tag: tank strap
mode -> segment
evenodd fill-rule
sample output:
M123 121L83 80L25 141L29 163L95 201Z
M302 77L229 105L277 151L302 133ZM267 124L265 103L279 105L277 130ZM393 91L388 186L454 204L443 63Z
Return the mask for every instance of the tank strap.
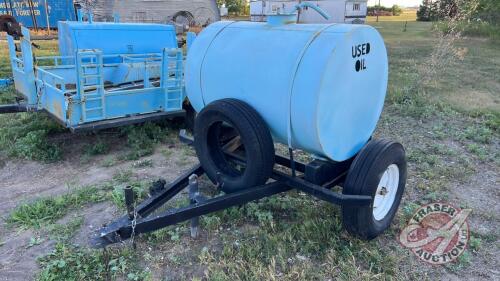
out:
M288 97L287 125L287 140L289 149L293 149L292 136L292 115L291 111L293 90L295 79L297 75L298 69L305 53L309 47L320 34L325 30L332 26L336 25L335 23L333 24L329 24L320 28L312 35L304 46L299 55L295 64L294 69L293 77L289 86L289 91L290 93Z

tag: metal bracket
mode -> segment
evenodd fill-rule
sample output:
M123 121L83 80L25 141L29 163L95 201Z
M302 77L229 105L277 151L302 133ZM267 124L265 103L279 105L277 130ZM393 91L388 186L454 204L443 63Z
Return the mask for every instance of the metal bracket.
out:
M8 104L6 105L0 105L0 114L12 113L37 111L37 108L24 104Z

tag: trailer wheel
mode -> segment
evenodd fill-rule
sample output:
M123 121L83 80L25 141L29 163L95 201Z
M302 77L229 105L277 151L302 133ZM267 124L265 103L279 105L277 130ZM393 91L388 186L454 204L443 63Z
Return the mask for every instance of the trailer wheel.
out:
M343 224L347 231L362 238L367 240L375 238L387 229L390 225L398 209L404 190L406 182L406 162L405 151L402 145L395 142L384 140L372 140L359 152L349 169L343 189L343 194L358 195L368 195L373 197L372 205L364 207L343 206L342 210Z
M256 111L244 102L233 99L222 99L207 105L196 117L194 129L194 143L197 155L203 168L205 169L207 176L225 192L230 193L250 187L264 184L272 174L275 152L272 138L268 128L264 121Z

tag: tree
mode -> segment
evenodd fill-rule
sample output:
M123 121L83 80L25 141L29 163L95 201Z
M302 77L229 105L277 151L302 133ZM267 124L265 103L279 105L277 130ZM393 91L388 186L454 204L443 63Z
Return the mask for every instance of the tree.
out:
M500 1L496 0L480 0L480 2L476 12L474 15L474 18L491 24L500 25Z
M245 13L247 9L247 1L245 0L217 0L217 4L221 7L224 3L227 8L228 8L228 12L236 15L245 14Z
M393 16L398 16L402 14L402 10L401 7L400 7L397 5L393 5L391 9L392 11Z
M500 0L423 0L422 4L417 12L417 20L422 21L430 21L454 19L458 17L462 20L469 20L471 16L485 20L489 22L494 21L498 22L500 15Z
M459 11L459 4L458 4L456 0L438 0L440 1L436 2L438 7L437 16L439 20L448 19L456 17ZM461 1L461 7L460 8L465 9L467 8L465 4L467 4L466 1Z
M430 0L423 0L422 4L420 5L418 10L417 13L417 20L420 21L434 21L438 19L437 15L438 9L437 2Z

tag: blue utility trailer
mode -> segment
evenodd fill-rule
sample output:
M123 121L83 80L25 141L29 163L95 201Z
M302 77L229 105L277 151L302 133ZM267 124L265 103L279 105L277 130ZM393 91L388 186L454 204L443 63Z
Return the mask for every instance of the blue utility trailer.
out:
M170 25L145 24L105 23L61 22L62 31L58 37L62 56L34 57L29 30L23 27L18 41L12 36L8 36L9 49L15 87L24 99L20 104L0 106L0 113L43 110L47 112L63 125L73 131L94 130L164 118L171 118L185 115L182 106L185 97L183 79L183 50L178 47L175 38L175 29Z

